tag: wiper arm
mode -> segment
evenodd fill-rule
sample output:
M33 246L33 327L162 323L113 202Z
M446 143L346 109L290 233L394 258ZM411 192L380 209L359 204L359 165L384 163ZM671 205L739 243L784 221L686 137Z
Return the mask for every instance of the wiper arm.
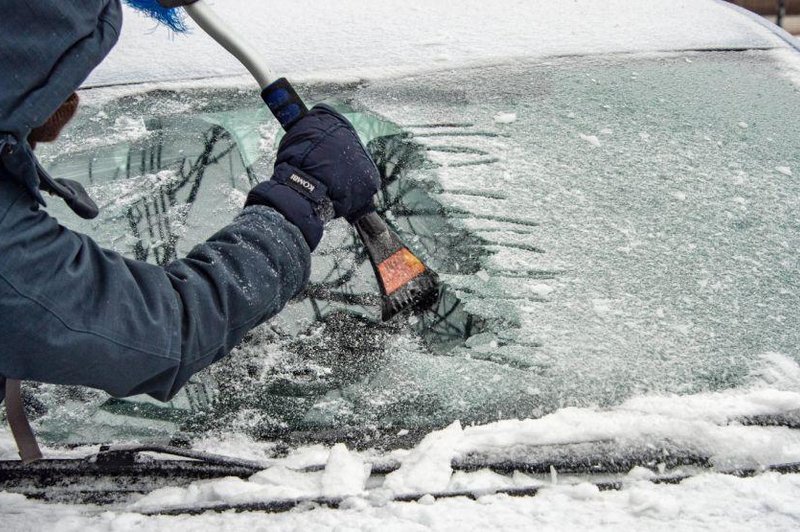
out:
M253 469L254 473L270 466L271 464L262 462L238 458L171 446L152 444L121 444L117 445L102 445L98 453L87 460L102 465L132 465L140 462L140 453L150 452L200 461L206 464L233 467Z

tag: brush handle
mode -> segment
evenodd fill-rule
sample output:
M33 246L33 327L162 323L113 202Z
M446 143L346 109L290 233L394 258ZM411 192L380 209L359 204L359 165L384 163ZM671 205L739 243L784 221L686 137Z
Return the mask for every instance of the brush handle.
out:
M258 52L244 40L238 37L237 33L231 28L210 8L204 0L158 0L163 4L168 3L175 7L179 5L183 6L188 15L193 19L202 30L240 61L256 80L262 89L271 84L276 78L274 74Z
M283 128L287 130L307 113L307 109L297 93L286 78L276 79L270 68L257 52L222 20L203 0L158 0L166 7L175 7L182 6L199 27L241 62L256 80L262 89L261 96Z

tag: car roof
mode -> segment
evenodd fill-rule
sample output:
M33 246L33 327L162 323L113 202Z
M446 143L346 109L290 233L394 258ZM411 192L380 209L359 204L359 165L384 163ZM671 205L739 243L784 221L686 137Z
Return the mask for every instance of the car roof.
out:
M652 0L632 6L628 0L546 2L508 1L499 5L481 0L449 0L445 2L377 0L347 0L340 2L298 0L279 5L241 0L224 0L212 6L239 34L249 40L279 75L288 75L297 80L354 80L552 56L664 51L777 48L791 46L793 39L774 26L720 0ZM176 35L127 7L119 44L83 85L95 86L241 75L246 71L230 56L192 24L188 35Z

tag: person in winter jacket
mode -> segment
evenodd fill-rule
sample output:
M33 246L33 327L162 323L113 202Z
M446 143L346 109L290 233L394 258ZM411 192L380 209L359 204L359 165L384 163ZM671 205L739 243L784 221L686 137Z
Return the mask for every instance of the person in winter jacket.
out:
M3 4L0 20L0 384L5 378L95 387L119 397L143 393L168 401L194 373L223 357L242 339L246 332L279 312L308 282L311 254L322 236L325 221L334 216L352 220L371 211L379 182L377 170L348 121L330 107L317 106L291 128L280 144L273 176L253 188L240 215L184 258L162 267L132 260L99 246L89 237L72 231L48 214L43 192L64 199L77 215L90 218L97 214L96 206L77 182L51 177L36 160L35 144L52 140L77 109L78 98L75 91L115 44L121 27L122 12L119 0L14 0ZM299 180L312 186L297 186Z

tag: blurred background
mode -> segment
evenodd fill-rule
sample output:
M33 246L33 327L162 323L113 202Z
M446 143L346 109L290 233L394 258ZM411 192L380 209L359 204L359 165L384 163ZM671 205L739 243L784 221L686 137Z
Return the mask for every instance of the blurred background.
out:
M800 0L728 0L733 3L743 7L763 16L794 35L800 35Z

